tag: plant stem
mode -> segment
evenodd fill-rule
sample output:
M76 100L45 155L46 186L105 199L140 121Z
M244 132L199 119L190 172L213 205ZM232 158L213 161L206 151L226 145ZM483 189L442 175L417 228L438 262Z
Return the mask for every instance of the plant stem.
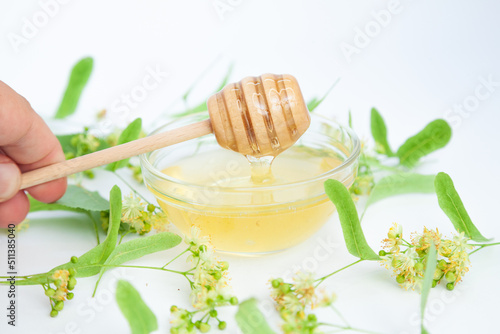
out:
M317 325L321 326L325 326L337 328L341 330L352 331L361 332L359 333L376 334L380 334L377 332L375 332L362 329L356 328L349 326L344 326L332 324L324 323L320 323Z
M179 254L171 260L165 264L162 268L162 269L169 265L170 264L184 254L189 251L190 247L188 247L188 248Z
M119 241L118 244L122 244L121 243L124 237L130 233L132 232L128 231L125 233L121 235L123 236L121 236Z
M315 281L319 282L314 286L316 287L320 285L323 281L331 276L332 276L337 273L354 265L362 261L365 261L362 259L360 259L346 266L331 273L327 275L322 277L315 280Z
M495 242L497 243L481 244L471 244L471 246L478 247L480 247L474 250L470 253L469 252L469 256L478 251L486 247L498 245L500 245L500 242Z
M332 308L332 309L339 317L346 326L350 326L350 325L343 315L332 305L329 306Z
M103 267L116 267L131 268L148 269L165 271L174 273L179 274L184 276L189 275L193 275L193 274L188 272L184 272L168 269L167 269L160 267L141 266L129 265L100 265Z
M137 191L119 174L115 171L112 172L124 183L139 197L141 198L149 204L151 204L148 200Z

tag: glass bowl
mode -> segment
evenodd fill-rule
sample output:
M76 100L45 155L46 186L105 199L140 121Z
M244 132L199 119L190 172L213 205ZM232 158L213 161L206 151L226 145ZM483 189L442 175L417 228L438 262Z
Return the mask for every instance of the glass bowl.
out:
M360 141L353 131L312 112L310 127L294 146L277 156L271 168L280 172L277 178L293 171L293 181L279 181L274 184L249 186L247 182L239 182L250 177L249 164L244 156L221 148L212 134L141 155L141 165L145 183L167 215L170 222L182 232L189 235L192 226L198 227L203 235L208 235L216 251L244 254L264 254L284 250L305 240L315 233L336 210L325 193L323 183L328 179L336 179L349 188L356 177L360 150ZM207 119L208 113L202 112L172 121L151 134L156 134Z

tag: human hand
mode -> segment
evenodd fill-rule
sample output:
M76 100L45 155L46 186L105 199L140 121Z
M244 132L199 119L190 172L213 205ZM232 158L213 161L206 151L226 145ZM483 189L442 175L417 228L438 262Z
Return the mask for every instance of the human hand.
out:
M19 190L21 182L21 173L66 160L59 142L43 120L32 108L27 100L18 94L6 84L0 81L0 228L12 223L17 224L24 220L29 210L29 201L24 191ZM58 200L65 192L67 184L66 177L26 189L31 196L40 201L48 203Z

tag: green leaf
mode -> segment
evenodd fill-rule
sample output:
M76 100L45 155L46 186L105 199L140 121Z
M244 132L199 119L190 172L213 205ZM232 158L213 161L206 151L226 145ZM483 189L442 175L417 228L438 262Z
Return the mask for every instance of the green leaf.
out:
M110 213L109 222L108 233L106 238L101 245L103 245L103 250L100 258L98 261L99 263L103 263L115 249L117 242L119 229L121 221L122 211L122 196L121 191L119 187L115 185L112 189L110 193Z
M185 116L199 112L207 110L207 106L206 101L202 101L202 102L195 106L187 109L187 110L174 114L173 117L177 117L176 118ZM232 73L235 64L231 64L228 69L224 77L218 86L214 93L218 92L224 88L227 84ZM192 85L186 92L183 96L182 99L186 102L191 92L195 85Z
M107 265L116 266L139 258L146 255L172 248L178 245L183 240L180 236L167 232L162 232L151 236L134 239L122 244L118 245L109 256L106 260L101 263L98 261L102 256L104 246L100 244L79 257L77 263L68 262L54 268L47 273L43 274L35 275L25 280L17 280L16 285L32 285L46 283L48 276L52 275L56 270L73 268L76 269L76 277L81 278L94 276L108 269L102 266Z
M169 249L178 245L182 240L181 236L168 232L163 232L152 236L147 237L143 237L126 242L117 246L104 263L104 265L111 265L109 266L117 265L136 259L149 254ZM108 268L103 266L100 270L100 276L95 286L94 295L97 290L101 277Z
M92 192L81 187L73 185L69 185L65 194L61 199L56 202L47 204L36 200L30 196L29 198L30 204L30 212L43 211L52 211L57 210L78 212L99 211L107 211L109 208L109 202L98 194L97 192Z
M475 241L488 241L489 239L484 237L473 223L465 208L465 207L458 193L455 188L451 177L445 173L441 172L436 176L435 183L435 188L438 199L439 205L445 214L447 215L457 231L462 232L468 237Z
M142 237L128 241L117 246L105 262L106 265L115 265L127 262L142 257L146 255L165 250L175 247L182 241L181 237L170 232L163 232L147 237Z
M365 210L371 205L379 201L389 197L405 194L416 193L420 193L425 194L434 193L434 183L435 175L425 175L414 173L401 173L399 174L394 174L383 178L375 184L367 201Z
M437 262L437 251L435 245L431 241L431 245L427 256L425 272L424 273L424 277L422 285L421 298L421 334L428 333L423 324L425 314L425 310L428 298L429 293L432 286L433 279L436 268Z
M116 294L116 300L122 313L128 321L133 334L148 334L158 329L157 319L155 315L145 303L136 289L128 282L123 280L119 280L117 285Z
M264 316L258 308L256 299L252 298L240 303L236 316L235 316L237 323L243 334L274 334L275 332L271 329L266 320Z
M198 105L194 107L188 109L182 112L173 115L173 117L177 118L193 114L203 111L206 111L207 109L207 105L205 101L203 102L202 102Z
M73 114L75 111L82 93L87 83L93 68L93 60L90 56L82 59L77 63L74 66L71 72L68 84L59 107L55 116L56 119L62 119Z
M328 96L336 85L337 85L340 80L340 78L337 78L337 79L330 87L324 95L319 99L315 97L310 100L307 104L307 107L310 112L314 112L312 111L317 108Z
M215 89L215 93L218 92L224 88L227 84L232 73L234 66L234 64L230 64L230 65L223 79L220 83L216 90Z
M137 118L137 119L130 123L123 131L119 137L117 145L120 145L138 139L140 135L142 128L142 122L141 118ZM105 169L113 172L119 169L127 166L129 159L125 159L120 161L114 162L110 164Z
M371 113L371 132L376 144L377 148L377 152L384 154L388 156L394 156L392 149L391 149L387 139L387 130L385 122L383 118L378 111L374 108L372 108Z
M327 180L324 185L326 193L335 206L338 212L347 248L350 254L365 260L380 260L380 258L370 247L366 241L360 223L355 205L349 192L345 186L340 182L336 180Z
M422 157L445 146L450 141L452 133L451 127L449 125L445 120L437 119L428 124L422 131L410 138L399 148L396 154L399 158L401 164L410 168L415 166Z

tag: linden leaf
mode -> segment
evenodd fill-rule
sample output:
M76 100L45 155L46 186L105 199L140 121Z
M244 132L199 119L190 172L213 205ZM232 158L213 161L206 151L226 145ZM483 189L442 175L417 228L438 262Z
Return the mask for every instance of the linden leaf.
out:
M376 109L372 107L371 114L371 132L377 146L377 152L384 154L388 156L395 156L388 142L387 137L387 130L384 119Z
M140 258L146 255L172 248L178 245L182 240L181 236L168 232L163 232L150 236L137 238L121 244L117 246L109 256L103 264L109 266L117 265ZM100 276L95 286L94 295L97 290L101 277L108 268L103 266L100 270Z
M482 235L472 221L458 193L455 188L451 177L445 173L441 172L436 176L435 183L435 188L439 204L444 213L448 216L455 228L459 233L463 232L466 236L475 241L486 241L490 240Z
M157 319L155 315L145 303L136 289L128 282L123 280L119 280L117 285L116 294L116 301L122 313L128 321L133 334L148 334L158 329Z
M423 334L428 333L423 324L425 315L425 310L428 298L429 293L431 288L434 277L434 273L436 269L437 261L437 251L435 246L433 242L431 243L427 257L426 266L424 274L424 277L422 285L421 298L421 333Z
M53 203L45 203L38 201L30 196L29 195L30 207L30 212L43 211L53 211L57 210L79 212L98 211L105 211L109 210L109 202L98 194L97 192L92 192L81 187L73 185L69 185L65 194L61 199Z
M324 185L326 193L337 209L344 237L348 251L353 255L361 259L379 261L380 257L372 250L366 241L360 223L355 205L349 192L345 186L340 182L336 180L327 180Z
M142 118L138 118L130 123L123 131L120 135L118 141L117 145L120 145L138 139L140 135L142 128ZM127 166L129 159L126 159L118 161L109 164L105 169L113 172L119 169Z
M307 109L311 112L319 106L328 96L336 85L337 85L340 80L340 78L338 78L330 87L324 95L320 98L319 99L315 97L310 100L307 104Z
M82 93L92 72L93 66L93 60L90 56L82 59L74 65L63 97L55 116L56 119L62 119L72 115L75 111Z
M252 298L243 302L239 304L238 310L235 317L238 325L241 330L244 334L275 334L275 332L271 329L262 313L258 308L256 299Z
M182 112L175 114L174 117L181 117L207 110L207 106L206 101L202 101L201 103ZM223 79L215 91L215 93L218 92L224 88L227 84L232 73L235 64L231 64L228 69ZM183 96L182 99L187 102L187 100L193 89L195 85L192 85L186 92Z
M414 167L422 157L445 146L450 141L452 133L451 127L449 125L445 120L437 119L428 124L422 131L406 140L406 141L398 150L396 154L399 158L402 165L409 167Z
M365 206L365 210L362 215L361 220L369 206L379 201L389 197L405 194L416 193L428 194L429 193L434 193L434 183L435 175L425 175L413 173L402 173L386 176L376 183L369 196Z

